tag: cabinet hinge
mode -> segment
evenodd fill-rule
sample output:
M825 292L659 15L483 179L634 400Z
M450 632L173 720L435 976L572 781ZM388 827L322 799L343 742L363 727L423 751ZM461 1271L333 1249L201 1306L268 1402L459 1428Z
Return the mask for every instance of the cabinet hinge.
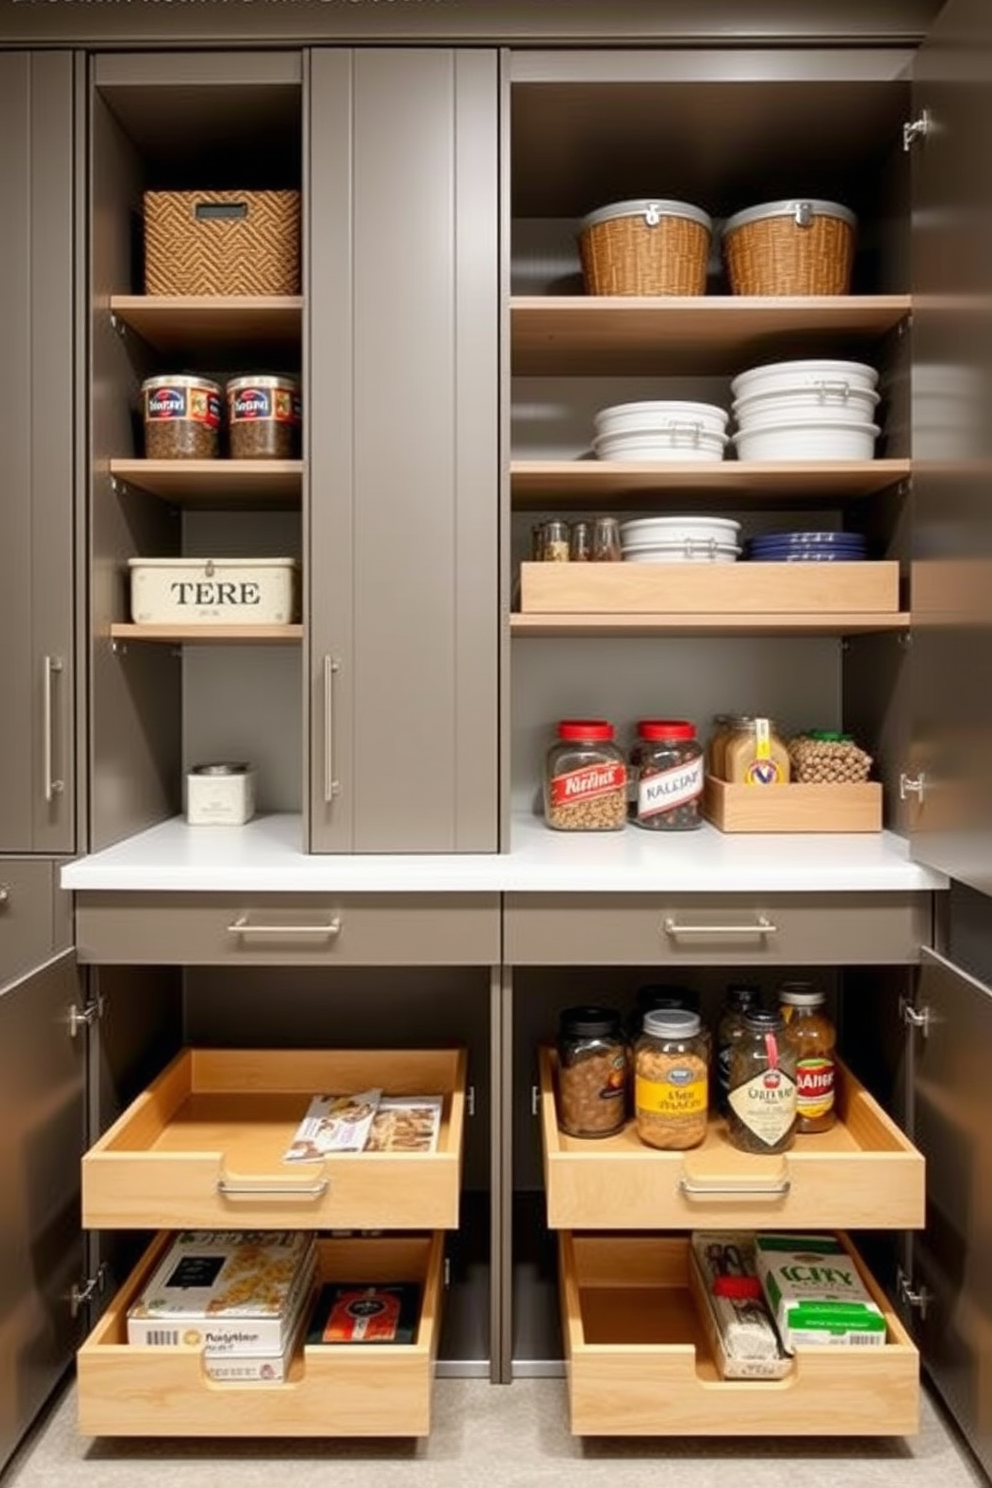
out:
M474 1085L468 1085L466 1092L466 1110L469 1118L474 1118L476 1114L476 1093Z
M902 1020L906 1026L919 1031L924 1039L929 1036L931 1021L931 1010L928 1006L918 1007L905 998L900 998L900 1013Z
M914 120L904 122L902 136L904 152L909 152L916 143L928 137L933 132L933 119L930 109L924 108Z
M75 1004L70 1005L67 1016L68 1031L71 1038L76 1038L84 1028L91 1028L103 1015L103 999L98 997L91 1000L82 1008Z
M70 1293L70 1312L72 1318L76 1318L84 1307L96 1296L102 1294L106 1286L108 1271L106 1263L101 1263L95 1275L86 1279L81 1284L73 1284Z
M918 1313L921 1321L925 1321L928 1309L934 1298L933 1294L926 1286L914 1287L911 1279L900 1266L897 1270L896 1282L899 1301L907 1308Z

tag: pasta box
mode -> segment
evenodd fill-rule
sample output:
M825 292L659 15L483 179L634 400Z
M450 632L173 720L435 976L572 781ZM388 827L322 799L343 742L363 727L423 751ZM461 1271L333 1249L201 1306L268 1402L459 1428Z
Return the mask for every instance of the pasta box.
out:
M299 604L299 563L290 558L266 558L262 559L177 557L152 559L136 558L129 560L131 617L135 624L290 624L297 619Z

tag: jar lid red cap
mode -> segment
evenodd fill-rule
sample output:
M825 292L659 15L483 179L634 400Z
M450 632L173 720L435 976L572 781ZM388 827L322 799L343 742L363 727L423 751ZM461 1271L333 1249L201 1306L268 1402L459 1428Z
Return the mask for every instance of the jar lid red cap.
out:
M684 720L640 720L637 726L638 735L644 739L653 740L673 739L678 740L690 740L696 737L695 724Z
M558 736L565 740L611 740L614 736L614 726L605 720L561 720L557 727Z

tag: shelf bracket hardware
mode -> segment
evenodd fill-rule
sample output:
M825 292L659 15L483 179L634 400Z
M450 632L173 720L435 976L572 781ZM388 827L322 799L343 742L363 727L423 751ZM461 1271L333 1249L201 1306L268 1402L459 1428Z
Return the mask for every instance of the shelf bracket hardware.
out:
M931 1029L932 1013L928 1006L917 1007L904 997L900 1002L900 1010L903 1021L908 1027L919 1031L924 1039L928 1038Z
M905 1307L918 1313L921 1321L925 1321L929 1307L934 1299L933 1293L925 1286L914 1288L910 1278L900 1267L897 1271L897 1289L899 1298Z
M899 777L899 796L901 801L905 802L913 795L922 806L924 800L927 782L926 775L922 771L915 777L911 777L902 772Z
M125 337L127 328L125 322L112 310L109 317L111 327L121 338Z
M110 642L110 651L112 655L122 657L127 655L127 643L114 638Z
M81 1285L74 1283L71 1289L69 1301L71 1318L75 1319L86 1305L98 1295L102 1295L106 1286L108 1271L106 1263L101 1263L95 1275L84 1280Z
M445 1255L443 1265L443 1284L445 1291L450 1290L451 1282L451 1268L450 1257Z
M538 1118L540 1110L540 1089L536 1083L531 1086L531 1114L533 1118Z
M468 1085L466 1093L466 1110L469 1118L474 1118L476 1114L476 1093L474 1085Z
M103 1009L103 1002L100 997L87 1002L85 1006L81 1008L75 1004L70 1005L68 1010L67 1021L69 1036L74 1039L85 1029L92 1028L97 1021L102 1017Z
M930 109L924 108L916 118L910 121L904 122L902 136L904 152L909 153L916 143L925 139L933 133L934 121Z

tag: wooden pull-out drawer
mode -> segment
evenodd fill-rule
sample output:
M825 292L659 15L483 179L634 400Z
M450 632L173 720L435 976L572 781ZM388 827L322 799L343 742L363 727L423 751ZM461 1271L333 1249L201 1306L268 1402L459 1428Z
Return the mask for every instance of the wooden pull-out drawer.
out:
M692 1290L688 1236L578 1236L564 1231L559 1239L560 1294L573 1434L666 1436L905 1435L918 1431L919 1361L917 1352L885 1297L852 1249L855 1264L888 1321L887 1343L878 1347L831 1346L798 1349L790 1375L781 1380L722 1380Z
M491 965L501 961L499 896L495 894L369 894L341 895L133 893L87 891L78 895L76 918L77 951L80 962L103 964L163 965Z
M435 1235L366 1239L322 1239L318 1241L318 1281L413 1281L421 1284L421 1310L414 1343L299 1347L286 1381L276 1384L229 1384L208 1379L197 1347L138 1347L127 1343L127 1311L172 1236L160 1234L77 1355L79 1427L86 1435L260 1437L423 1436L430 1430L431 1390L439 1336L444 1237Z
M909 892L771 894L690 894L672 897L648 894L509 894L506 898L504 960L510 965L726 965L736 967L767 964L816 965L917 963L922 945L931 942L931 907L929 894Z
M788 1153L768 1157L740 1152L729 1144L724 1119L712 1116L705 1142L696 1149L668 1152L650 1148L639 1140L632 1120L615 1137L578 1139L560 1132L556 1117L554 1050L544 1047L540 1054L541 1110L548 1225L556 1229L605 1229L814 1227L853 1228L920 1228L924 1222L925 1165L923 1157L850 1072L842 1066L838 1073L838 1121L830 1132L800 1135Z
M82 1219L88 1228L156 1228L447 1229L458 1225L466 1082L465 1050L258 1050L186 1049L138 1097L82 1159ZM386 1095L441 1095L445 1096L436 1152L335 1153L318 1162L287 1162L283 1160L313 1094L352 1093L380 1087Z

